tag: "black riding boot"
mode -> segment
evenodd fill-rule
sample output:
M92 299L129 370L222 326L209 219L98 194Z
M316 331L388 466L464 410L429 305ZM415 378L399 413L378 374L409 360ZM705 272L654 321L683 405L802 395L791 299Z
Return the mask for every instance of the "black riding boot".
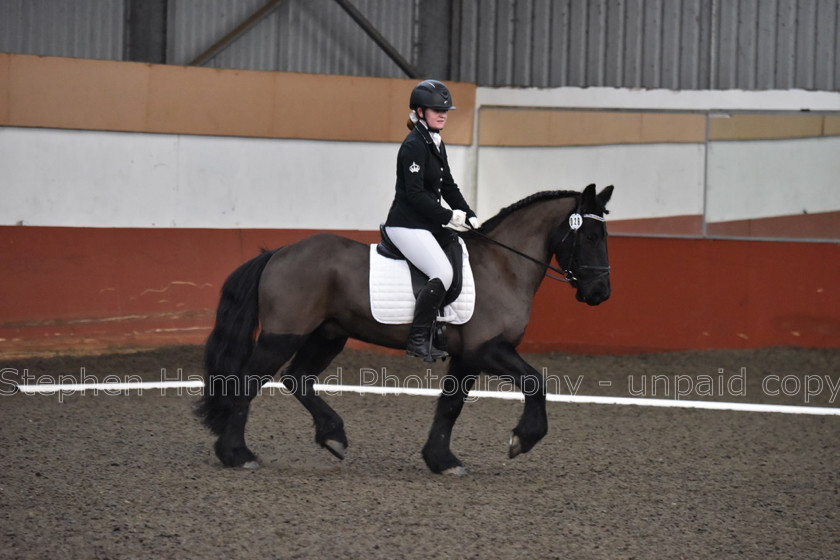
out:
M434 278L426 283L418 295L415 309L414 318L406 349L408 355L422 358L428 362L433 362L437 359L448 357L447 352L433 347L432 338L435 320L440 306L446 294L443 284L440 279Z

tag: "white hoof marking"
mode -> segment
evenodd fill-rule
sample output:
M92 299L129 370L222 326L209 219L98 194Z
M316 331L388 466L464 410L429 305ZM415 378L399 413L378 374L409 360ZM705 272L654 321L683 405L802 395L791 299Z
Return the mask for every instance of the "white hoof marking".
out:
M509 443L509 458L513 458L517 456L522 452L522 448L521 443L518 437L514 434L512 434Z
M344 460L346 450L345 446L339 442L334 440L326 440L324 444L325 448L329 451L340 460Z

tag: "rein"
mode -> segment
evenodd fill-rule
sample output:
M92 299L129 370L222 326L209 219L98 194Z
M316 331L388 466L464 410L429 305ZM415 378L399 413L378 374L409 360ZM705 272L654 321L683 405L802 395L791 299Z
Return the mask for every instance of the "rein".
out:
M483 233L471 227L470 231L479 237L528 260L553 271L564 275L564 277L558 277L546 272L545 275L552 279L563 282L570 282L575 279L571 274L571 272L554 266L549 263L545 263L529 255L489 237Z
M571 282L577 280L571 269L571 261L567 269L560 268L544 262L525 253L496 240L476 229L468 225L470 232L487 241L543 267L547 269L545 276L551 279L562 282ZM560 242L564 242L570 233L575 232L574 240L576 245L577 239L577 231L581 227L584 218L594 219L605 223L605 218L594 214L580 214L575 212L570 214L568 222L570 229ZM585 265L582 265L578 268L601 270L601 274L605 274L610 270L609 266L605 267ZM548 270L564 275L559 277L549 273ZM574 246L572 252L574 255Z

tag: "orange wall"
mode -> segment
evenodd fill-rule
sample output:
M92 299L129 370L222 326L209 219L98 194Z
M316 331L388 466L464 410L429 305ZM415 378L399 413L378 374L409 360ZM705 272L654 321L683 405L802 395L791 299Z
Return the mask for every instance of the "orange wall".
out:
M416 80L213 69L150 64L5 54L0 53L0 126L36 127L254 137L401 142L407 133L408 99ZM447 144L472 144L475 84L449 83L460 116L447 127Z
M570 146L681 142L702 143L706 140L706 118L704 114L672 112L666 113L640 112L577 111L553 109L481 108L478 143L482 146Z
M778 345L840 348L840 245L825 244L616 237L610 239L613 297L597 308L577 303L569 286L546 280L538 293L523 349L527 351L565 350L578 352L617 353L712 348L748 348ZM0 227L0 260L6 269L1 277L0 354L7 356L42 350L92 350L203 342L209 333L221 283L234 268L263 248L291 243L313 233L299 230L123 229ZM337 232L366 243L377 239L377 232Z

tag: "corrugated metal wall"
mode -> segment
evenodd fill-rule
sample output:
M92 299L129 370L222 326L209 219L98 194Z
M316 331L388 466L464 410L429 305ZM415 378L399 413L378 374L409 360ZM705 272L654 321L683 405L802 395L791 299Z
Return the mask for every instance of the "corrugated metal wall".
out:
M213 67L387 77L406 77L399 68L333 0L286 0L276 10L205 65ZM175 64L187 64L266 3L265 0L170 0L168 62ZM391 44L407 59L411 59L414 46L413 22L417 1L354 0L354 4Z
M540 87L581 86L688 89L782 89L797 88L831 90L840 89L840 3L836 0L461 0L460 5L460 49L456 61L456 79L488 85L536 86Z
M460 78L481 84L549 87L566 86L597 86L695 89L707 86L709 69L711 1L697 0L475 0L462 2L464 28L461 33Z
M452 25L451 75L443 78L477 83L483 86L593 86L686 89L840 89L840 0L452 0L449 13L441 13L441 25ZM390 77L405 75L362 31L333 0L286 0L269 16L205 65L217 67ZM120 0L0 0L0 51L121 60L123 56L125 3ZM168 0L167 62L185 65L264 4L266 0ZM406 60L416 63L419 43L417 13L432 0L351 0Z
M53 0L0 0L0 52L6 52L84 58L119 60L123 57L124 32L124 2L109 0L83 0L75 1Z

